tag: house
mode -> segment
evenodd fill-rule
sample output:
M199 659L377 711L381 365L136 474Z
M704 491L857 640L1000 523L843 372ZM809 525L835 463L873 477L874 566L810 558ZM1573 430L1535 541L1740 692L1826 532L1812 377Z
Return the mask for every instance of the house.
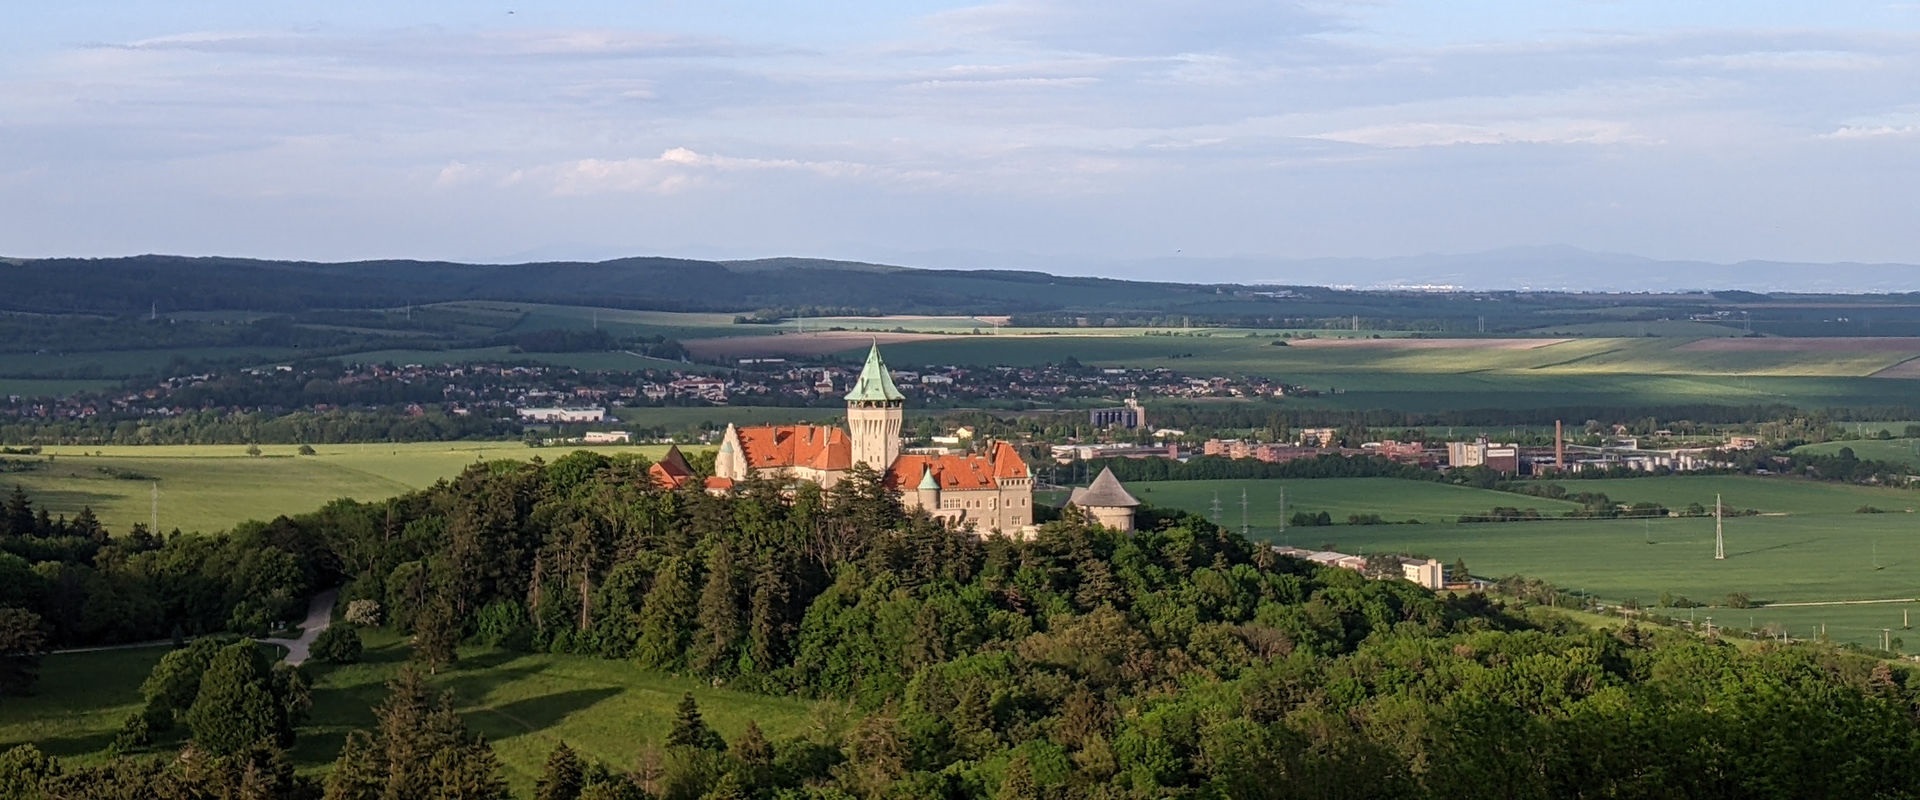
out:
M648 469L649 477L657 487L667 490L677 490L688 484L696 475L676 444L670 447L666 454L659 460L650 465Z

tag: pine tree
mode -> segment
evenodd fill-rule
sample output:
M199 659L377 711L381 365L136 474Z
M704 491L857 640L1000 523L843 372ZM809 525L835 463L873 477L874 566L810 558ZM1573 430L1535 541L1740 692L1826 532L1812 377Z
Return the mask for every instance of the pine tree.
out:
M420 671L408 666L388 686L388 698L375 712L377 731L353 731L325 783L325 800L397 800L401 798L445 798L449 800L504 800L508 795L497 758L485 740L467 730L452 706L451 694L443 693L436 698Z
M97 542L105 542L108 537L107 531L97 518L90 506L84 506L69 525L69 531L71 535L84 537Z
M535 800L579 800L584 784L584 766L577 754L562 741L551 753L546 763L543 775L535 784Z
M275 696L273 689L274 680L267 661L252 640L243 640L224 648L214 657L200 683L199 690L186 716L196 746L215 756L229 756L262 745L286 745L292 741L292 729L283 699Z
M749 604L748 641L747 655L752 669L760 673L770 672L781 666L792 630L788 608L791 594L780 567L782 562L775 556L768 555L762 568L757 571Z
M5 505L4 519L0 521L0 526L9 536L22 537L33 535L35 531L35 517L32 502L21 486L16 483Z
M697 702L691 693L684 693L676 709L675 720L667 740L668 747L690 747L709 750L724 750L726 746L724 739L707 726L699 710Z
M413 650L412 657L432 674L437 674L439 669L454 664L458 659L457 646L460 637L459 624L452 603L444 597L436 597L427 603L414 620Z
M742 764L752 767L770 767L774 759L774 748L755 721L749 720L745 729L732 747L732 751Z
M735 655L742 628L739 581L732 548L723 541L713 547L709 555L706 580L700 596L693 648L689 655L689 667L698 674L725 677L734 673Z
M763 787L770 783L775 755L773 746L755 722L749 720L746 727L732 745L730 751L738 761L743 780L749 787Z
M654 584L645 597L639 616L640 637L635 647L635 658L642 666L673 671L681 666L689 636L689 613L695 601L683 561L674 557L664 563L654 579Z

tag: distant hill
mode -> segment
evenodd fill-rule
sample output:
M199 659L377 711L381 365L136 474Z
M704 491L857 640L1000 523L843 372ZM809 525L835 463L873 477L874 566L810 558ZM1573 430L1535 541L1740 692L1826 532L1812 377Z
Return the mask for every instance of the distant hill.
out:
M141 313L155 305L164 310L221 310L288 311L315 308L370 308L462 300L498 300L559 303L656 310L711 311L807 307L858 309L887 313L1011 313L1078 308L1159 308L1188 297L1200 301L1216 295L1214 287L1061 276L1021 271L925 270L865 263L793 258L722 262L641 256L600 262L550 262L498 265L418 261L327 263L146 255L111 259L29 259L0 265L0 309L120 314Z
M1093 273L1115 277L1206 274L1211 280L1239 283L1353 287L1363 289L1417 286L1447 286L1473 290L1519 290L1589 292L1680 292L1701 290L1738 289L1765 292L1827 293L1911 292L1920 289L1920 265L1893 263L1807 263L1772 261L1746 261L1730 264L1688 260L1662 260L1627 254L1594 252L1568 246L1511 247L1465 254L1430 254L1384 258L1165 258L1114 261L1054 259L1048 268L1069 273Z

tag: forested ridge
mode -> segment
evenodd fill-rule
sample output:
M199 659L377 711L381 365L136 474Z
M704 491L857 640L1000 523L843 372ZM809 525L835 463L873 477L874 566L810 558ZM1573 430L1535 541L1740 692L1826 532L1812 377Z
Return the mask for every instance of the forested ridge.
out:
M340 582L349 617L411 633L421 670L458 669L455 642L603 657L744 690L843 700L858 710L852 725L771 741L754 728L729 740L706 728L689 699L668 741L639 744L632 763L596 763L566 749L554 753L539 798L932 797L1906 797L1920 789L1920 698L1905 669L1829 649L1764 645L1751 652L1665 630L1590 630L1480 596L1444 598L1410 584L1286 559L1193 516L1147 512L1139 533L1119 534L1069 518L1046 523L1032 541L976 538L903 513L870 473L826 491L749 482L735 499L652 489L642 460L580 452L548 462L491 462L427 490L376 503L339 501L317 512L250 527L223 540L163 539L123 561L165 562L175 547L269 551L292 591ZM298 735L300 684L229 648L177 652L133 733L178 721L191 731L186 758L134 735L109 767L67 768L24 749L0 756L0 797L503 797L491 755L413 672L401 676L375 730L355 735L326 778L310 783L285 768L284 737ZM220 707L254 719L250 741L204 732ZM220 693L180 682L192 660L221 665ZM97 557L72 568L106 574L120 568ZM115 551L115 537L97 536L98 554Z

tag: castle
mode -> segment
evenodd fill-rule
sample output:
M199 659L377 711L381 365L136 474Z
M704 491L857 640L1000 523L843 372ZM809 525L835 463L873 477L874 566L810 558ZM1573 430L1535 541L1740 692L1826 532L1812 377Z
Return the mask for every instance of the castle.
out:
M722 492L753 475L789 482L806 481L828 489L845 477L855 464L864 464L881 473L887 487L899 492L906 509L922 509L952 527L1022 537L1033 530L1033 476L1013 446L1003 441L988 445L985 454L902 454L903 397L893 381L875 343L847 396L848 428L808 425L728 426L721 440L708 490Z

